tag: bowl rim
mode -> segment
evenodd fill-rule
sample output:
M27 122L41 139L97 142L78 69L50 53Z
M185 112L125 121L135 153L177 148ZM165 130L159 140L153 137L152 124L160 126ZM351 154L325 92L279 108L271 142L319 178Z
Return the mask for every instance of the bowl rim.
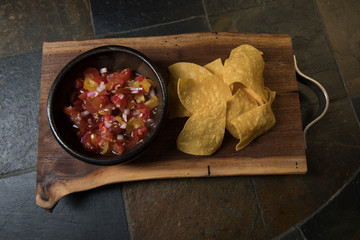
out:
M138 50L128 47L120 45L105 45L103 46L97 47L87 51L77 56L64 66L55 79L49 91L47 102L47 117L50 128L55 138L61 147L74 157L87 163L104 166L122 164L126 163L135 159L144 153L159 134L163 127L167 116L168 99L166 83L156 65L146 56ZM79 151L76 151L68 146L62 138L55 124L55 120L52 114L54 108L52 104L56 90L62 79L71 69L81 61L93 55L105 53L108 52L124 52L141 59L154 73L159 80L160 90L162 94L162 101L163 105L162 109L162 113L154 131L146 140L132 151L124 155L118 156L114 154L112 158L107 158L103 155L99 154L99 158L96 159L82 155Z

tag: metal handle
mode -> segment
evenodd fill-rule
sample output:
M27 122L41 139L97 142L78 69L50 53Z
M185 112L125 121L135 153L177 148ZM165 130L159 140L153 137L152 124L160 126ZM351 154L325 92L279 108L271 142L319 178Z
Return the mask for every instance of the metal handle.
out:
M322 118L326 113L328 109L329 105L329 98L327 93L325 89L320 83L313 79L307 76L300 71L297 65L297 63L295 55L294 56L294 60L296 73L297 81L307 86L313 90L317 96L319 101L319 112L317 117L304 128L303 132L305 144L305 148L307 148L306 135L309 128L311 127Z

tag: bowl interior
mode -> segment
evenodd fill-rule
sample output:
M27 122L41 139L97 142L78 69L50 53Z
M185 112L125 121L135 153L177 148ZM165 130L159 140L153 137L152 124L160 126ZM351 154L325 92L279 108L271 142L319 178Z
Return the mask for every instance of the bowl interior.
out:
M147 149L151 143L158 134L165 119L167 98L166 93L166 87L162 78L156 68L152 64L149 59L139 52L125 47L117 46L106 46L91 50L79 56L69 63L59 74L55 80L49 94L47 110L48 110L48 117L51 129L61 146L75 157L90 163L105 165L109 165L123 163L133 159ZM70 96L75 89L74 84L76 77L82 77L84 70L88 67L94 67L98 69L105 67L111 72L116 71L120 71L128 67L135 72L153 80L156 85L156 94L160 101L156 114L153 118L155 123L154 127L150 129L144 142L126 150L123 155L119 156L112 154L104 155L84 150L68 118L63 111L64 106L70 106Z

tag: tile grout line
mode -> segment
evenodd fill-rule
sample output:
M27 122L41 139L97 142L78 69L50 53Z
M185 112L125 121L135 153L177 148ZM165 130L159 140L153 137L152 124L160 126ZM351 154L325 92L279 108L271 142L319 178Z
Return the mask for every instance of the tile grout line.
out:
M213 32L213 31L210 21L207 9L205 4L205 0L202 0L203 12L204 10L206 20L210 31Z
M123 184L121 184L121 195L124 209L125 213L125 215L127 226L127 230L129 234L130 240L132 240L134 239L133 234L132 222L128 206L124 197Z
M94 23L94 19L93 17L91 5L91 1L90 0L86 1L88 2L90 15L91 23L93 32L93 36L94 36L96 35Z
M304 240L308 240L307 239L305 235L301 229L300 227L296 227L296 229L297 229Z
M334 58L336 66L337 71L338 71L347 95L349 97L348 89L343 77L341 69L339 67L338 60L334 50L334 48L327 30L327 27L324 21L318 4L317 5L317 0L313 0L314 7L320 19L321 24L324 34L326 38L327 43Z
M104 37L111 36L115 34L121 34L135 32L141 30L145 30L157 27L166 26L171 24L184 22L190 20L198 18L207 17L203 15L192 16L187 18L186 18L168 22L164 23L155 24L155 25L141 27L129 30L122 31L118 32L113 32L102 34L95 34L95 27L93 23L92 13L91 15L92 24L93 30L93 34L92 36L88 36L74 40L61 40L64 41L78 41L87 40L98 39ZM0 59L10 57L15 57L21 55L29 54L38 52L42 52L42 46L41 46L28 51L21 51L14 53L4 55L0 55Z
M273 6L277 4L277 1L269 2L271 3L266 3L266 0L256 0L256 4L254 6L240 7L227 10L223 10L219 12L215 12L209 15L216 17L226 14L230 14L235 13L240 10L246 10L262 8L266 6ZM206 0L202 0L204 1Z
M343 77L342 71L339 67L337 55L335 53L333 45L330 37L327 30L327 26L324 21L321 13L320 8L317 2L317 0L313 0L313 3L321 21L321 23L324 33L326 37L326 40L333 56L334 58L337 70L339 72L346 94L346 96L350 102L353 112L356 116L356 119L358 119L358 124L360 127L360 119L357 118L355 107L352 102L352 97L350 97L348 87L344 78Z
M17 170L10 172L2 174L0 174L0 179L7 178L7 177L11 177L20 175L32 172L32 171L36 171L36 166L34 167L27 168L25 169Z
M264 217L264 213L261 205L260 202L256 189L254 182L254 180L252 176L251 179L252 187L253 189L257 205L259 210L260 210L260 214L263 227L265 231L265 235L266 239L269 239L268 234L268 232L266 226Z
M300 234L302 238L301 240L307 240L306 238L299 228L295 226L294 226L290 228L278 235L272 238L271 240L280 240L287 236L289 234L297 230Z
M179 23L194 19L201 17L205 17L202 15L196 15L198 16L193 16L186 18L178 20L168 22L164 23L155 24L155 25L141 27L133 29L117 32L113 32L102 34L96 35L93 37L97 38L102 37L111 36L115 34L121 34L135 32L141 30L146 30L157 27L165 26L176 23Z
M332 195L328 200L317 209L314 212L304 219L298 222L296 225L299 228L309 220L319 213L330 203L335 200L335 198L339 196L344 189L345 188L353 181L360 172L360 166L354 173L349 180Z
M325 208L326 208L328 204L332 202L335 198L339 196L344 189L345 188L354 181L354 180L360 172L360 166L354 173L348 181L340 188L323 204L318 208L311 214L305 218L301 220L292 227L282 233L274 238L272 239L278 239L281 237L285 236L293 230L295 229L299 230L300 233L304 240L308 240L307 239L305 235L301 229L301 225L302 226L308 221L318 214Z

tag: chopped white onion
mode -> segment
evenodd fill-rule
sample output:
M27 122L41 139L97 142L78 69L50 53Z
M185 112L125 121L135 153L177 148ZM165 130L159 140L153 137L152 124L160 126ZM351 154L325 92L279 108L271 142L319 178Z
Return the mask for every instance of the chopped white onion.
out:
M155 90L152 88L149 93L151 97L155 96L156 94L155 95Z
M141 87L137 87L139 88L130 88L131 94L137 94L144 89Z
M123 140L124 138L124 136L120 134L118 135L117 136L117 140Z
M87 97L96 97L98 94L98 92L96 91L91 91L87 93Z
M107 73L107 68L105 67L103 68L101 68L100 71L101 74L106 73Z
M122 115L123 120L126 122L127 122L127 114L126 116L125 111Z
M154 120L150 118L149 118L146 120L147 124L152 125L154 122Z
M100 86L99 84L99 88L98 86L96 90L98 92L101 92L105 90L106 88L106 87L105 83L101 81Z
M120 125L121 130L122 129L126 129L127 124L124 122Z
M86 110L80 113L81 117L84 117L88 115L90 113Z
M128 109L124 109L124 114L128 115L130 113L130 109L126 108Z
M78 114L75 118L76 121L81 121L81 116L79 115Z
M112 126L111 122L105 121L104 120L104 124L106 128L110 128Z

